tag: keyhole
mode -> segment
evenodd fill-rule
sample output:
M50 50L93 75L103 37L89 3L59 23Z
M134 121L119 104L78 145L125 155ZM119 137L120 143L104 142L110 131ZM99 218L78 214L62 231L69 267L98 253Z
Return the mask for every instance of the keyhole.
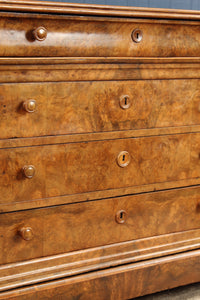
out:
M130 154L126 151L121 151L118 156L117 158L117 162L120 167L125 167L129 165L131 159Z
M132 36L133 41L137 43L141 42L142 38L143 38L143 34L141 30L139 29L135 29L134 31L133 29Z
M125 210L121 210L117 212L115 218L116 222L120 224L126 223L125 222L126 216L127 214Z
M131 104L130 97L127 95L123 95L120 99L119 103L121 108L124 109L128 109L129 108Z

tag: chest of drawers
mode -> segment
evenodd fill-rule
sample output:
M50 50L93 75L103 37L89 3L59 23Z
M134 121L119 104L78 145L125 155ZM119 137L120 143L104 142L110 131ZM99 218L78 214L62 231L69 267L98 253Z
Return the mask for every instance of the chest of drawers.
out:
M26 1L4 1L0 0L0 191L0 299L20 300L31 299L73 299L117 300L128 299L166 289L200 281L200 13L195 11L164 10Z

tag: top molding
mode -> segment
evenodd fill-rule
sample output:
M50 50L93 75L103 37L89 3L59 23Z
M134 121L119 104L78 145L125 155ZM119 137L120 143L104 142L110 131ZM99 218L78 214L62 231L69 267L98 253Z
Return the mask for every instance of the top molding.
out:
M75 15L107 16L116 17L140 17L144 18L167 19L172 19L195 20L200 20L200 11L190 10L165 9L132 7L100 5L85 4L81 4L54 2L13 0L0 0L0 11L26 12L35 13L47 13Z

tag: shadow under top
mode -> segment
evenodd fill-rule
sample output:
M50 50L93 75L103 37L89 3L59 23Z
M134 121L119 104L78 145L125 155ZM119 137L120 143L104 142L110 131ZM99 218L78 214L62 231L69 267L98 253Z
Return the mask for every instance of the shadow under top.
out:
M107 5L87 4L59 2L36 1L12 0L0 0L0 11L26 12L50 14L50 13L57 14L77 15L98 16L126 17L139 17L143 18L168 19L179 19L196 20L200 20L200 11L196 10L165 9L157 8L136 7L122 6L117 6L115 5L111 6Z

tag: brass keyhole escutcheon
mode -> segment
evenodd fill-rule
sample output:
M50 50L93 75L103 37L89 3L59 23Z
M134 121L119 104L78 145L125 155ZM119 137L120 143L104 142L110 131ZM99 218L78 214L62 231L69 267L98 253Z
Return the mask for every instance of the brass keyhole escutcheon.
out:
M123 151L121 152L120 152L117 158L117 162L120 167L125 167L129 165L131 158L130 159L130 155L127 151Z
M132 34L131 37L132 35L132 40L137 43L141 42L143 38L143 35L142 30L138 29L134 29L136 30L133 30Z
M123 109L128 109L129 108L131 104L130 97L128 95L124 95L120 98L120 102L118 103L120 103L120 107Z
M121 210L117 212L115 218L115 219L117 223L121 224L125 223L125 222L127 215L126 211L125 210Z

